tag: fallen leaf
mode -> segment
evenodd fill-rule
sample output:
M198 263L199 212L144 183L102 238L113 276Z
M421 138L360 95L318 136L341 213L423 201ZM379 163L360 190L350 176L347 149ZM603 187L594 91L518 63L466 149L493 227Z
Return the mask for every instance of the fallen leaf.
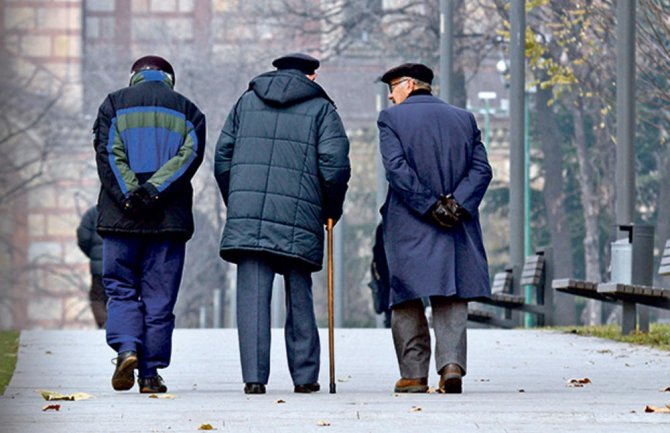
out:
M45 390L39 390L39 392L43 398L47 401L54 401L58 400L71 401L78 401L90 399L92 395L85 393L61 394L56 392Z
M317 426L331 426L330 422L324 421L318 421L317 424Z
M348 376L344 378L338 378L337 381L340 382L344 383L348 382L351 378L351 376Z
M670 387L666 387L666 388L659 390L662 392L670 392Z
M422 410L422 408L417 406L412 406L412 409L411 407L410 412L421 412Z
M216 430L211 424L207 423L203 424L202 423L198 429L199 430Z
M613 354L612 350L608 349L603 349L605 350L598 350L597 352L601 354Z
M276 402L277 404L281 404L286 403L284 400L280 399L279 398Z
M175 399L176 397L176 395L172 394L151 394L147 397L149 398L156 399Z
M56 404L49 404L51 405L47 405L42 408L42 411L47 411L52 410L59 411L61 406L62 405Z
M525 393L525 389L519 389L518 392L521 393Z
M647 413L670 413L670 405L666 405L666 407L655 407L657 406L646 405L644 411Z
M582 378L578 379L571 379L565 384L569 387L582 387L586 384L588 384L592 383L590 379L588 378Z
M52 352L47 350L45 353L47 355L51 355L54 353Z
M394 398L398 398L399 396L399 394L395 393L393 395Z

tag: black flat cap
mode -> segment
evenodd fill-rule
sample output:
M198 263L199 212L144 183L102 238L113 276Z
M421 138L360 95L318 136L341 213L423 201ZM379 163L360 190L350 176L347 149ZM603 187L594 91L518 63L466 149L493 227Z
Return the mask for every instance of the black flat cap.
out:
M416 63L405 63L388 70L383 75L380 80L388 85L392 79L403 77L410 77L431 84L434 76L433 71L425 65Z
M299 70L307 75L314 74L317 68L319 68L320 64L319 60L309 55L302 53L291 53L273 60L272 65L278 69L294 69Z

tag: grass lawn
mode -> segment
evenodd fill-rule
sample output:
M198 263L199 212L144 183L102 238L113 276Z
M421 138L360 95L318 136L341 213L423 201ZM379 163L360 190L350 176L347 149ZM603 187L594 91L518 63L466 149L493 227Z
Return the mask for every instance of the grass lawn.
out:
M650 333L644 333L637 332L629 335L622 336L620 325L587 326L581 327L559 327L555 329L586 336L591 336L609 339L617 341L635 344L639 344L662 350L670 351L670 324L656 324L652 323L650 326Z
M17 356L19 331L0 331L0 395L4 394L4 392L12 376L16 364Z

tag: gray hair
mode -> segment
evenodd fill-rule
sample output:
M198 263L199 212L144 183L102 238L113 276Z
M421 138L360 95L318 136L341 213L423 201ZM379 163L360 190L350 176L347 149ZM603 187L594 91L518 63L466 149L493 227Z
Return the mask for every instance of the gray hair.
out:
M421 80L415 78L411 78L411 79L414 83L417 89L421 89L425 90L432 91L432 88L430 84Z

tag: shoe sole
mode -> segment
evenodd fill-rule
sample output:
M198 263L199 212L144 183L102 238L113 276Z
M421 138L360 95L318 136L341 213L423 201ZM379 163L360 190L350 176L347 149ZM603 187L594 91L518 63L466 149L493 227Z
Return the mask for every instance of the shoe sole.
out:
M427 392L429 387L427 385L425 386L415 386L401 387L403 388L396 387L394 388L394 392L399 393L425 393Z
M143 394L156 394L165 393L167 392L167 388L163 389L156 389L144 387L142 388L141 388L139 392Z
M136 356L130 356L125 359L121 365L117 367L112 378L112 386L114 390L121 391L129 390L133 387L135 382L134 371L138 364L138 360Z

